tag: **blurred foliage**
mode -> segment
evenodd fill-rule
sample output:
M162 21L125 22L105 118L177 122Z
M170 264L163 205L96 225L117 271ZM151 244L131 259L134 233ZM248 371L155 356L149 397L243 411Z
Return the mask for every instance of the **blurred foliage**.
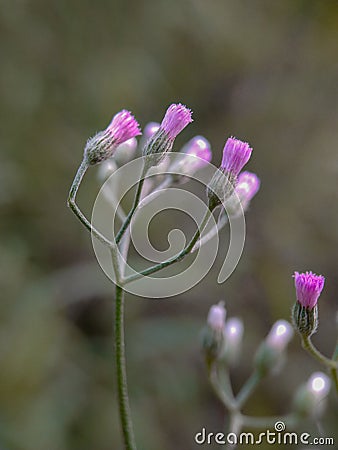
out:
M87 137L106 125L114 113L124 107L132 110L143 126L150 120L159 120L168 104L179 100L193 109L195 121L177 141L202 133L213 143L215 165L219 162L225 137L233 134L250 142L255 150L249 168L260 175L263 185L247 216L247 242L238 269L224 286L215 282L223 254L211 273L191 291L166 302L127 297L127 352L132 411L141 450L197 449L192 436L204 426L211 431L223 430L223 410L207 383L197 336L211 304L225 298L229 314L242 316L246 326L245 343L241 364L232 376L236 390L250 373L253 350L275 319L289 317L293 296L292 271L310 269L328 277L320 306L321 327L315 341L326 355L333 351L338 283L337 271L338 89L338 6L336 0L175 0L111 1L67 0L1 0L0 5L1 94L0 149L1 266L0 385L0 450L104 450L121 448L114 381L112 325L113 288L96 263L88 234L66 208L66 197ZM287 367L276 379L268 379L247 408L251 414L278 414L288 411L293 389L320 367L301 350L297 337L293 342ZM92 170L81 189L80 204L89 213L99 187ZM323 423L325 436L333 435L335 406L333 401Z

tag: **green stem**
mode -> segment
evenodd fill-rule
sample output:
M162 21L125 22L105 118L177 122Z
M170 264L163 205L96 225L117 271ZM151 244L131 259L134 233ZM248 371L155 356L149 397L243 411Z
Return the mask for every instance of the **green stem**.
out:
M227 215L226 215L224 211L223 210L223 214L221 211L218 221L218 222L211 230L198 240L192 249L192 253L196 251L217 234L218 234L220 230L224 228L224 227L228 221Z
M233 397L232 392L226 389L222 389L219 378L216 365L212 364L208 372L209 381L216 395L223 404L229 411L236 412L237 410L237 406Z
M338 393L338 369L336 368L331 368L330 371L331 377L334 383L336 389L337 395ZM332 359L334 361L338 361L338 342L337 342L334 353L333 352Z
M78 206L76 202L76 196L81 182L88 168L88 164L84 158L78 169L70 189L69 195L67 200L67 204L85 227L102 243L106 246L110 248L112 255L114 270L118 281L120 277L118 266L117 249L115 244L109 240L93 226L90 222L84 215Z
M191 250L197 241L201 233L205 227L209 219L211 212L208 210L202 220L201 224L198 228L190 242L179 254L174 256L166 261L162 263L157 264L131 276L127 277L123 280L124 284L127 284L133 281L135 281L143 277L143 276L147 276L165 268L183 259L186 255L190 253Z
M236 399L239 409L241 409L253 392L261 380L261 375L256 371L255 370L243 386L237 396Z
M119 410L124 442L125 450L136 450L136 445L134 436L129 404L126 369L125 353L124 330L124 292L121 286L116 285L115 325L115 354L117 377Z
M235 412L231 413L228 434L232 433L234 435L238 436L240 433L242 429L243 425L243 417L239 410L235 411ZM230 449L234 450L237 446L237 444L232 444L228 443L225 448L230 450Z
M142 189L144 182L147 169L145 165L142 170L142 173L138 183L132 207L127 216L123 224L118 232L116 236L116 244L119 244L125 232L128 227L135 212L139 203L141 195Z
M309 336L307 336L301 335L302 343L303 348L309 352L312 356L324 365L328 367L329 369L333 369L337 370L338 366L338 362L337 362L326 357L314 346Z

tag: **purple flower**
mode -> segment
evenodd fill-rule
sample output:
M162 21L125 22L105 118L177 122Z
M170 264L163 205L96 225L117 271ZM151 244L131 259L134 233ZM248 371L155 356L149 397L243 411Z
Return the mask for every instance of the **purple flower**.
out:
M160 127L168 136L173 141L179 133L191 122L193 121L192 117L192 113L190 109L181 104L171 104L167 110Z
M243 142L235 138L232 137L227 140L223 150L223 155L221 167L224 171L229 172L235 176L237 176L250 158L252 150L248 143Z
M247 209L246 208L248 204L258 191L260 187L260 180L256 174L246 171L241 173L238 177L238 182L236 186L235 191L239 198L242 204L243 209Z
M195 156L203 160L203 161L210 162L212 157L212 151L211 153L210 143L202 136L196 136L190 140L186 145L185 153L192 156Z
M324 286L325 279L321 274L319 276L311 272L301 273L295 272L294 275L297 300L304 308L311 310L316 306L319 297L322 291Z
M224 330L225 321L226 315L226 310L224 307L223 301L218 304L212 306L209 311L207 319L207 323L212 330L216 331L220 331Z
M146 140L153 136L155 132L157 132L160 127L160 124L156 122L149 122L145 127L143 132L143 136Z
M112 140L115 145L119 145L135 136L140 135L141 133L138 123L130 112L126 110L122 110L114 116L111 122L105 131L108 135L109 134Z
M141 134L140 128L138 123L130 112L126 110L122 110L114 116L111 122L105 130L99 132L94 136L88 140L84 151L84 155L88 164L90 165L94 165L102 162L113 156L118 146L136 136Z

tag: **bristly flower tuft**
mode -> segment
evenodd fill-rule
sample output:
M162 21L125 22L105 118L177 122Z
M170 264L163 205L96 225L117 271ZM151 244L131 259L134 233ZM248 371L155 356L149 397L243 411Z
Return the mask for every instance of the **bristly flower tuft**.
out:
M316 306L319 297L322 291L324 286L325 280L324 276L315 274L308 271L304 273L295 272L294 274L296 293L297 301L304 307L311 310Z
M84 155L88 165L95 165L113 156L117 147L126 141L136 136L141 134L140 128L138 123L130 112L126 110L122 110L114 116L112 120L106 129L97 133L97 134L88 140L84 151Z
M221 165L221 169L226 172L228 172L235 176L237 176L250 158L252 150L248 143L243 142L233 137L232 137L227 140L223 150L223 156Z
M166 112L161 124L161 127L170 139L174 140L179 133L190 123L193 121L192 116L192 111L185 106L179 103L180 104L174 104L170 105Z

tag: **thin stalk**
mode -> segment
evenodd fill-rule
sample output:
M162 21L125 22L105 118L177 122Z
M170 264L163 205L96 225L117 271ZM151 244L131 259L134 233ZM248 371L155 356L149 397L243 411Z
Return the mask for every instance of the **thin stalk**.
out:
M189 244L177 255L174 256L166 261L162 263L157 264L131 276L127 277L123 280L124 284L127 284L133 281L135 281L143 277L143 276L147 276L165 268L183 259L186 255L190 253L194 245L197 241L201 233L205 227L209 219L211 212L208 210L203 218L200 226L195 233Z
M210 231L198 240L194 246L191 251L193 253L196 251L211 239L217 234L218 234L220 230L224 228L224 227L228 221L226 214L223 212L221 212L217 223Z
M134 435L129 403L126 369L124 333L124 289L116 284L115 324L115 355L117 376L118 394L118 400L120 417L124 441L125 450L136 450L136 445Z
M132 207L127 216L116 236L116 244L119 244L125 232L128 227L135 212L138 206L141 196L142 188L144 183L145 177L147 170L146 166L143 166L142 173L138 183L133 203Z
M236 398L237 403L239 408L242 408L243 406L256 388L261 380L261 375L256 371L254 371L250 377L248 379L241 389Z
M232 394L232 391L222 389L217 371L217 367L214 363L210 368L208 372L209 381L216 395L223 404L229 411L233 412L237 412L237 406Z
M110 248L112 255L114 269L117 280L119 280L120 276L118 267L117 254L117 249L115 244L109 240L93 226L90 222L84 215L78 206L76 202L76 197L79 187L88 168L88 164L84 158L78 169L70 189L69 195L67 200L67 204L85 227L102 243L106 246Z
M230 417L230 422L228 434L232 433L234 435L238 436L240 433L242 429L243 425L243 417L239 410L236 410L238 411L232 413ZM232 450L237 447L237 443L232 444L228 443L225 448L230 450L231 448Z
M303 348L309 352L312 356L324 365L328 367L329 369L333 369L337 370L338 368L338 362L330 359L324 356L313 344L310 337L301 335Z
M330 371L331 376L334 382L334 383L336 389L337 394L338 392L338 371L337 367L336 369L331 368ZM337 343L334 352L332 356L332 360L334 361L338 361L338 341Z

